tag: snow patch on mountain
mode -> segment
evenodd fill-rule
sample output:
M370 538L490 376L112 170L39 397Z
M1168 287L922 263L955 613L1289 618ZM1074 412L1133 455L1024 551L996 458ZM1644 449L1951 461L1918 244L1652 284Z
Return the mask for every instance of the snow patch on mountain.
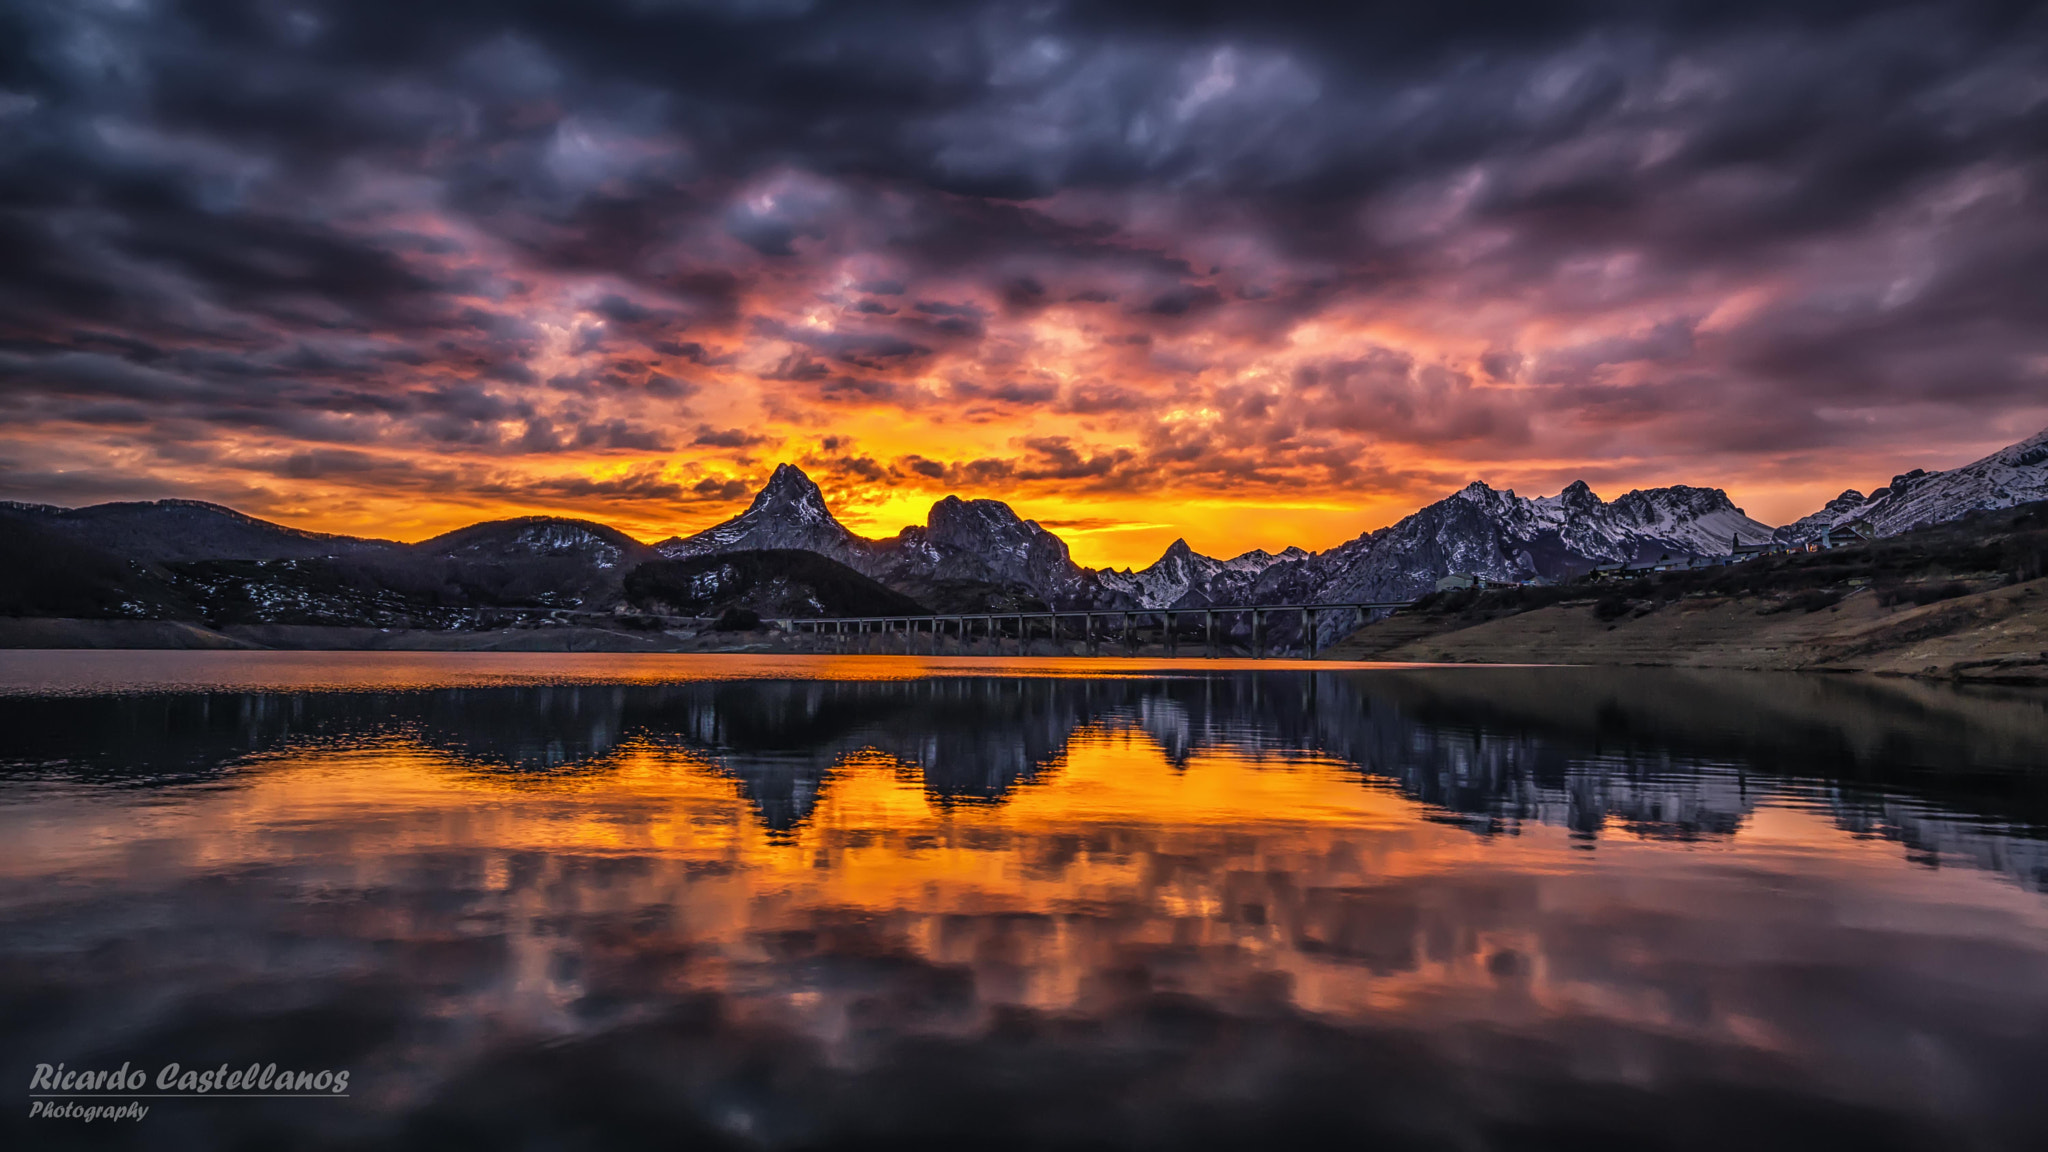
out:
M600 569L616 568L625 550L596 533L579 525L557 521L543 521L523 527L513 538L512 545L537 555L582 555Z

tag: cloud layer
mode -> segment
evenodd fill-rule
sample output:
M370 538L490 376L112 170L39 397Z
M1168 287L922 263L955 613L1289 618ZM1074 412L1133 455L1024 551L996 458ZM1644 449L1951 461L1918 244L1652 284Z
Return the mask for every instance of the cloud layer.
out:
M2037 5L1949 3L1441 4L1330 17L1325 5L808 3L803 0L586 0L577 4L5 0L0 28L0 496L66 503L170 494L213 497L313 527L412 535L514 510L590 514L653 537L725 516L778 459L799 460L869 530L891 531L943 491L999 497L1079 528L1083 556L1141 562L1180 529L1209 551L1334 542L1476 477L1550 491L1582 474L1599 487L1719 482L1769 520L1910 466L1949 466L2048 425L2048 19Z

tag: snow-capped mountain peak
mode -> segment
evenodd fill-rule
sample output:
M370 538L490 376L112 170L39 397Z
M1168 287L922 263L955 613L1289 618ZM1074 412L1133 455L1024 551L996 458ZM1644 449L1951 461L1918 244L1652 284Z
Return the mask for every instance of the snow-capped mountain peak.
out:
M1547 513L1555 512L1562 517L1576 513L1583 514L1598 508L1605 504L1584 480L1575 480L1555 496L1534 498L1533 504Z
M1486 503L1497 494L1486 482L1475 480L1455 494L1457 497L1475 503Z
M1631 491L1609 504L1614 519L1640 536L1676 545L1683 550L1700 556L1732 553L1736 544L1759 544L1771 539L1772 528L1748 517L1721 489L1676 485L1664 488Z
M1194 552L1183 539L1176 539L1154 563L1141 570L1103 570L1096 574L1101 584L1112 592L1127 597L1140 607L1159 608L1176 606L1215 577L1222 569L1221 562Z
M1174 540L1155 563L1140 571L1100 572L1097 577L1104 588L1132 599L1141 608L1189 607L1248 602L1262 575L1279 565L1311 559L1312 554L1292 545L1278 555L1257 549L1221 561L1194 551L1183 538Z

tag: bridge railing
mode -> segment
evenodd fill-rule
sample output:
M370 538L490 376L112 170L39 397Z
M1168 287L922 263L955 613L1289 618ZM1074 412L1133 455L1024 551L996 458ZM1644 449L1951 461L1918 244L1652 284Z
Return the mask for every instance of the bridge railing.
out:
M1102 641L1115 639L1131 649L1148 627L1156 627L1169 651L1176 651L1186 631L1181 618L1200 617L1199 637L1208 651L1218 652L1217 617L1227 618L1226 643L1234 636L1238 627L1249 621L1249 648L1254 656L1264 656L1271 635L1266 623L1274 614L1295 614L1300 621L1301 646L1311 658L1319 651L1319 620L1329 612L1354 612L1368 620L1374 611L1389 611L1410 605L1413 601L1338 602L1216 606L1170 609L1068 609L816 617L779 617L771 621L784 632L845 637L903 636L906 651L912 636L927 634L934 652L949 634L965 645L978 637L994 642L1014 638L1021 654L1037 638L1035 624L1046 624L1046 639L1059 644L1062 620L1080 622L1080 640L1098 652ZM1117 625L1098 632L1097 620Z

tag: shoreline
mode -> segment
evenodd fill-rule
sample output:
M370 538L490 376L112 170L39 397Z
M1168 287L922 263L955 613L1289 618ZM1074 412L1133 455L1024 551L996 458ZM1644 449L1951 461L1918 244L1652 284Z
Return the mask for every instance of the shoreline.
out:
M1314 663L1364 662L1430 665L1648 667L1851 673L1970 683L2048 685L2048 578L1921 607L1887 610L1868 594L1854 594L1821 612L1784 612L1755 597L1701 597L1655 607L1646 604L1617 619L1603 619L1590 603L1573 602L1491 616L1400 614L1375 622L1322 649ZM0 650L136 650L580 653L605 654L872 655L1077 658L1214 659L1306 664L1301 654L1276 653L1262 660L1226 651L1214 657L1185 645L1175 654L1158 645L1090 650L1082 643L1036 640L1030 653L1018 653L1013 644L943 641L935 652L928 644L831 647L779 632L640 631L575 625L454 631L305 625L244 625L213 628L197 622L0 617Z
M1368 625L1324 651L1329 658L1483 664L1539 662L1584 665L1860 673L1977 683L2048 684L2048 577L1917 606L1886 606L1866 587L1811 611L1788 605L1785 597L1696 595L1670 601L1634 598L1617 614L1590 600L1490 613L1402 613Z

